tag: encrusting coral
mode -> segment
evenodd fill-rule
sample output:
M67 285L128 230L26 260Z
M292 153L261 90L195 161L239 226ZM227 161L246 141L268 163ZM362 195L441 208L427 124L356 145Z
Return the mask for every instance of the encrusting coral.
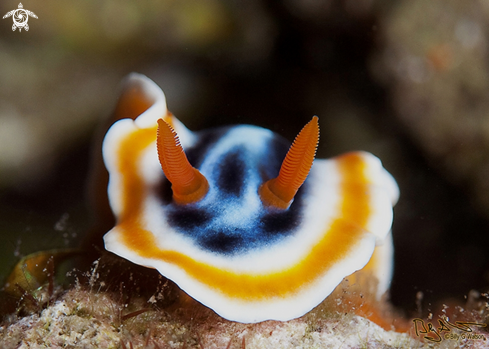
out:
M256 324L244 324L226 320L182 293L173 304L175 286L160 276L159 286L150 297L135 296L136 290L122 283L119 287L107 284L107 279L101 276L105 272L99 269L97 263L88 277L85 287L80 280L75 287L59 295L56 301L40 310L22 318L15 315L0 328L0 342L3 348L132 348L315 348L333 347L354 348L361 347L378 348L425 347L422 343L406 334L386 330L356 313L367 301L368 297L355 291L355 286L348 286L348 281L344 281L331 296L315 309L301 318L285 322L267 321ZM133 280L139 277L133 273Z

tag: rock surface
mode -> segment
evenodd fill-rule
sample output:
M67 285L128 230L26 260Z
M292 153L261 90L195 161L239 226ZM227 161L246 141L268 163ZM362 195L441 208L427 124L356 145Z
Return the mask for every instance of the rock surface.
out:
M133 298L127 306L119 303L117 294L78 287L63 294L56 302L37 313L5 323L0 328L0 341L3 349L46 348L192 348L226 348L269 349L324 348L422 348L429 347L407 334L385 330L366 318L356 315L343 304L344 297L328 300L310 313L301 318L286 322L268 321L256 324L242 324L225 320L206 308L197 303L175 310L158 310L156 306L147 311L147 307L152 305L140 298ZM127 315L136 312L138 308L146 311L135 316Z

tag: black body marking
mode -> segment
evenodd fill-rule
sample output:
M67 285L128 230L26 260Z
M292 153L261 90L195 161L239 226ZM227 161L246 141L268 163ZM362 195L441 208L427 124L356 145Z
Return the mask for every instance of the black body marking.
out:
M202 162L210 148L225 134L229 131L230 127L222 127L218 128L214 128L202 131L194 132L198 139L196 143L191 147L185 148L185 152L188 160L191 165L198 169L200 168Z
M222 161L220 167L218 180L217 182L220 190L225 194L232 195L237 197L241 196L244 188L243 183L244 178L245 174L245 165L243 161L240 156L240 150L239 148L230 152Z
M170 225L183 229L192 229L200 227L209 223L213 216L206 210L193 207L189 207L190 205L180 207L176 207L168 213L168 218Z
M208 250L219 253L226 254L232 254L236 251L242 249L245 240L239 232L231 234L227 231L220 231L216 232L210 236L201 238L199 241L201 246Z

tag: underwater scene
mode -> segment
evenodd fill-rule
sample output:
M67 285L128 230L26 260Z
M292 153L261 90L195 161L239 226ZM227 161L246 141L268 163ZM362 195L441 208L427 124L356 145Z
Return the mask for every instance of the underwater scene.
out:
M158 2L53 0L21 2L8 0L0 2L0 305L0 348L21 348L485 348L489 347L489 44L489 5L481 0L430 2L418 0L286 0L282 1L166 0Z

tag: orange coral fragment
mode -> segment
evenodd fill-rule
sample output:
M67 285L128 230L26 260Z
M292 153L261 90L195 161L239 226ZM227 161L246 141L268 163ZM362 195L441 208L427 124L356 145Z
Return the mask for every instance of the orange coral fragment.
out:
M314 116L310 122L306 124L295 139L286 156L282 164L278 177L269 180L262 185L259 190L260 197L265 205L283 209L287 209L290 205L299 188L301 187L308 175L314 160L319 139L319 130L318 117Z
M180 143L178 136L171 126L162 119L158 119L157 144L158 157L163 171L168 180L172 183L173 198L177 204L185 204L194 203L202 199L207 193L209 188L207 179L195 168L189 163L185 153Z

